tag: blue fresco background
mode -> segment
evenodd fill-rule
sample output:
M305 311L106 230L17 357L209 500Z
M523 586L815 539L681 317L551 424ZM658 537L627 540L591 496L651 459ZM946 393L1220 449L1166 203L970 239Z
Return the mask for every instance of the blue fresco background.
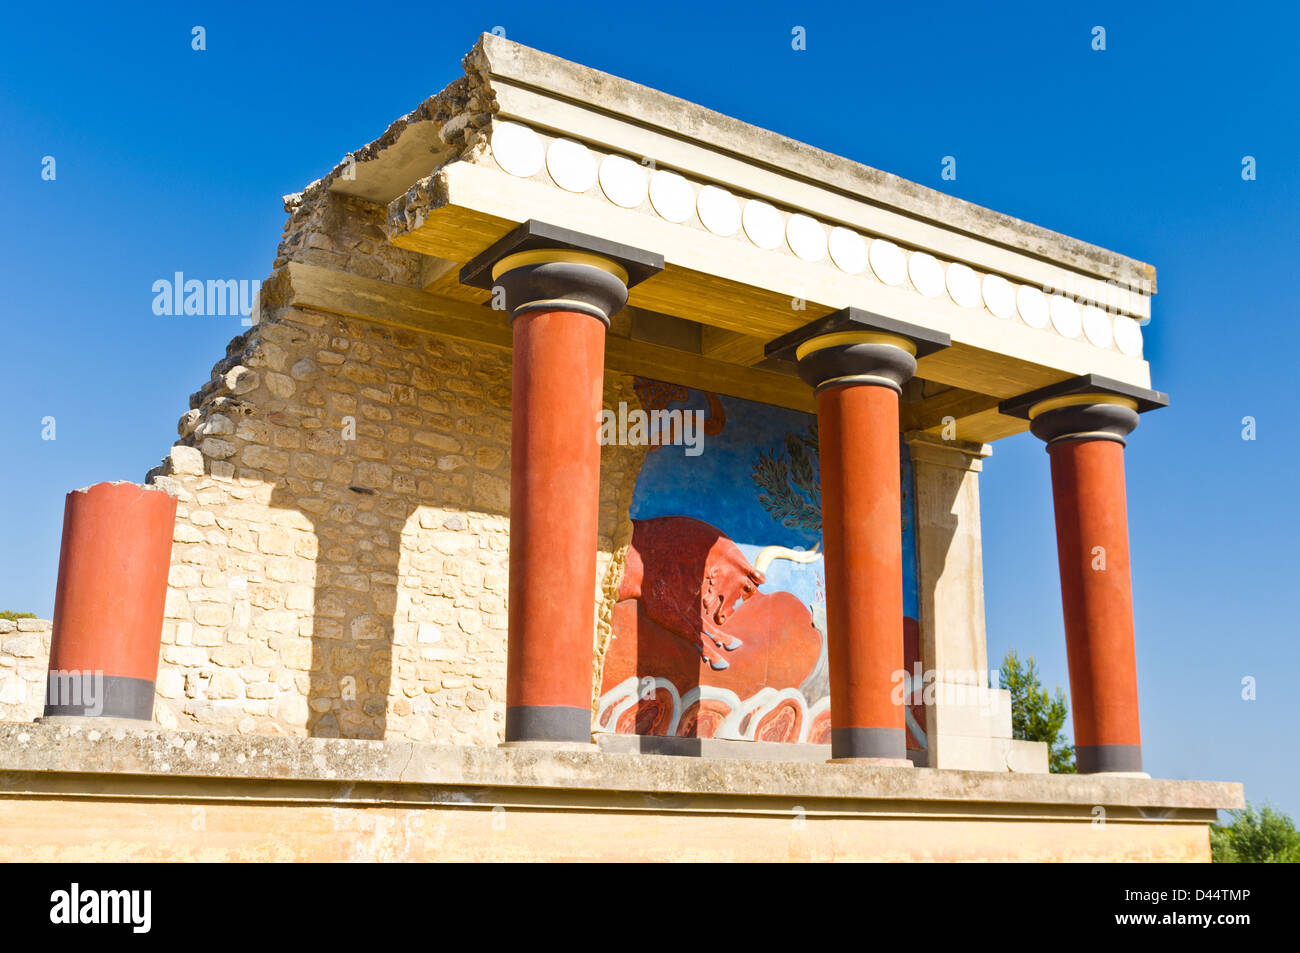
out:
M811 414L731 397L718 395L727 417L721 434L703 437L702 453L688 457L685 446L665 445L648 453L636 483L630 514L635 520L674 515L693 517L715 526L736 543L752 564L762 548L774 544L804 551L821 543L820 535L800 528L788 528L768 513L759 500L760 491L750 474L760 451L777 452L784 447L787 434L807 435L815 419ZM917 573L915 535L914 477L907 446L900 437L903 517L904 615L918 618ZM807 564L778 559L770 564L762 592L789 591L809 606L825 607L823 559ZM709 412L704 392L690 388L688 400L673 402L668 409Z

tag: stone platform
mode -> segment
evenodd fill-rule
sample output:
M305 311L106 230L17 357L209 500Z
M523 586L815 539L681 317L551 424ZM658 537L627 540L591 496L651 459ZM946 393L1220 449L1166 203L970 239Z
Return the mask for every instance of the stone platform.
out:
M1208 827L1218 810L1243 806L1242 785L1234 783L912 769L586 752L181 732L104 726L2 723L0 727L0 861L609 860L968 860L1209 861Z

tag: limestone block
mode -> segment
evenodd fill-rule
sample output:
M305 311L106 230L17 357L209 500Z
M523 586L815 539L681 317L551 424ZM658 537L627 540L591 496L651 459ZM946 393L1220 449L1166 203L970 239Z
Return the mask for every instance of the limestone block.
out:
M311 639L298 638L281 640L276 643L276 649L280 661L286 668L301 671L312 670L314 653Z
M263 446L254 444L244 447L240 457L244 465L256 469L264 470L276 473L283 473L288 470L289 454L283 451L273 450Z
M252 652L246 645L232 644L222 644L212 649L210 656L212 663L218 666L234 668L249 664L252 659Z
M223 668L214 672L207 686L207 696L214 699L232 699L241 697L243 693L243 684L237 673Z
M220 460L232 456L238 449L234 443L214 437L206 437L200 441L199 448L204 456Z
M260 383L259 375L249 368L241 365L237 365L229 370L224 377L224 384L230 392L236 395L246 394L256 389Z
M982 736L945 735L940 738L929 737L930 767L948 770L1007 771L1006 756L1009 747L1008 740Z
M276 397L283 399L287 399L293 396L295 389L295 384L292 378L284 374L271 372L266 374L264 381L268 390Z
M170 451L171 473L179 475L203 475L205 471L204 466L203 454L195 447L180 445L174 445Z
M274 714L275 721L281 725L301 728L305 727L309 716L309 708L306 698L299 695L282 695L276 699Z
M194 408L187 411L179 418L177 426L177 433L182 438L188 437L194 430L202 416L202 412L198 408Z
M228 417L222 414L211 414L200 426L195 429L195 433L204 436L234 435L236 431L235 423Z
M156 684L156 692L162 697L168 699L176 699L182 697L184 690L184 675L172 669L161 669L158 674Z
M1012 734L1010 693L1006 690L935 681L933 686L935 704L927 707L927 727L930 733L989 737L1010 738Z
M285 348L271 340L261 337L253 346L245 351L244 358L247 365L267 368L278 371L286 365L287 353Z
M3 653L18 658L36 658L42 655L43 646L40 637L35 633L29 632L8 638L3 643Z
M230 623L232 616L232 611L229 605L218 603L204 603L195 606L193 610L193 617L196 624L203 626L224 626Z
M1018 773L1031 773L1044 774L1049 773L1049 750L1046 743L1011 739L1009 743L1006 758L1008 770Z
M963 770L1028 773L1048 773L1048 756L1046 744L1005 738L977 737L954 735L946 735L939 738L940 744L931 748L931 766L946 770Z
M290 376L296 380L303 381L311 381L317 379L320 375L320 367L316 362L309 358L304 357L295 363L290 370Z

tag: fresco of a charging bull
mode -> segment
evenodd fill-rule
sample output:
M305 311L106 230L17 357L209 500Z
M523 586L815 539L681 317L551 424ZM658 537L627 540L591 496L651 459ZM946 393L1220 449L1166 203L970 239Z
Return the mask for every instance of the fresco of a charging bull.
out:
M804 740L826 709L826 654L824 637L807 605L789 591L759 592L774 558L813 563L821 554L772 545L760 551L752 565L732 539L710 524L684 515L633 520L633 538L625 562L625 573L612 616L613 637L603 668L600 729L628 733L707 737L722 736L788 742Z
M764 574L753 567L733 541L712 525L690 517L670 516L635 521L618 600L639 599L648 618L694 645L714 671L730 667L720 650L735 651L743 645L740 639L722 630L736 606L752 597L765 580Z
M827 744L830 732L829 670L816 420L796 411L638 378L635 393L648 410L676 406L709 413L704 454L692 457L665 445L643 458L627 514L632 524L629 550L611 569L622 574L609 616L609 636L602 653L595 726L599 732L744 741ZM917 659L915 586L905 566L904 594L906 662L909 672ZM924 711L909 712L909 747L924 747ZM904 515L911 511L909 461L900 437ZM913 545L909 523L904 520L904 553Z

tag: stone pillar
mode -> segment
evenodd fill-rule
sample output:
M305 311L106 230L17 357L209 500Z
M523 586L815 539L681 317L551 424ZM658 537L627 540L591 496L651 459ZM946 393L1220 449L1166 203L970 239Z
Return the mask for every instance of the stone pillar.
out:
M910 766L906 755L904 699L895 697L900 673L904 671L899 436L899 400L902 384L915 373L917 357L949 345L947 336L850 308L820 319L769 344L766 352L773 357L795 360L802 380L814 387L817 395L832 727L832 761Z
M936 768L1005 770L1005 757L997 764L994 739L1010 738L1010 715L1002 694L989 692L978 480L983 460L992 452L987 445L944 439L939 435L917 431L906 434L912 459L915 483L920 651L924 673L932 673L933 692L926 704L927 765Z
M98 484L69 493L66 499L44 713L44 717L108 717L151 721L177 500L160 488L122 482Z
M1077 762L1079 773L1142 773L1142 768L1123 452L1126 437L1137 427L1139 412L1168 404L1166 395L1089 374L1006 402L1001 411L1028 417L1031 431L1046 443L1050 459Z
M513 330L512 455L511 459L509 627L505 738L506 744L589 745L600 468L598 433L603 383L604 337L610 318L627 302L628 288L662 268L662 257L530 220L464 267L461 282L490 290L510 313Z

